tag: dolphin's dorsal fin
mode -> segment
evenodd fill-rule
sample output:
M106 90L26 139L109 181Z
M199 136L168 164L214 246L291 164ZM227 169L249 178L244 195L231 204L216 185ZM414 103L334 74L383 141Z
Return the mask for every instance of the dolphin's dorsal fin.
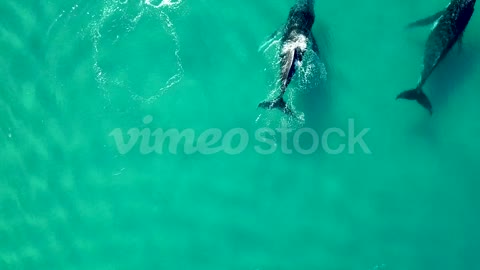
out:
M443 10L433 15L428 17L414 22L409 24L406 28L412 28L416 27L427 26L432 24L439 20L445 12L445 10Z

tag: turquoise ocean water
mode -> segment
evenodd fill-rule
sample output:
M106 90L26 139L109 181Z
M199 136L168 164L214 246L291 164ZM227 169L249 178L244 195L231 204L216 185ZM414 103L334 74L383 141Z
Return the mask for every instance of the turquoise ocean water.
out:
M405 31L405 24L434 13L447 6L448 0L358 1L315 1L316 16L313 32L322 50L320 59L310 55L287 92L288 102L304 115L304 122L292 120L278 112L256 109L259 102L274 95L276 75L275 45L258 50L272 32L284 23L293 0L236 1L188 0L166 1L86 1L0 1L0 269L41 269L288 270L372 270L480 269L480 216L480 139L480 41L480 14L474 14L463 40L463 50L455 47L424 87L435 108L432 118L416 102L394 101L398 92L413 88L418 80L428 27ZM249 140L245 150L233 155L222 152L210 155L184 153L183 139L176 154L170 152L166 139L163 153L142 153L141 138L127 153L120 153L114 133L127 141L137 128L146 137L156 129L193 129L196 143L200 133L216 127L224 134L233 129L245 130ZM329 154L320 150L310 154L275 152L266 156L258 153L254 146L266 147L254 137L258 128L289 128L293 131L286 138L290 149L295 142L292 133L306 127L320 132L333 127L348 131L349 119L355 123L356 133L368 127L365 140L372 154L367 154L357 145L354 153ZM313 143L307 133L299 139L303 148ZM346 141L340 137L332 135L332 149ZM236 135L232 145L241 143Z

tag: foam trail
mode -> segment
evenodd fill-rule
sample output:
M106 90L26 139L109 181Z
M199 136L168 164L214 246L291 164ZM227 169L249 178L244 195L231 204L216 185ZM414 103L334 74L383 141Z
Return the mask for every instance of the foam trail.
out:
M180 0L172 2L171 0L162 0L162 2L160 4L156 5L152 4L151 1L152 0L145 0L145 4L152 7L156 8L167 7L172 7L174 8L181 4L183 2Z

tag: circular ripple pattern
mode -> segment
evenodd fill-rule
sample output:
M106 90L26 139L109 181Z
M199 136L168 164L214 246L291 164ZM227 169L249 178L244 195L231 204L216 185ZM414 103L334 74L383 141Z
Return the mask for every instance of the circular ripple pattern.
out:
M167 12L178 7L182 1L173 2L165 0L157 4L147 0L136 4L126 1L113 1L105 5L98 20L94 20L89 27L94 49L94 68L97 81L107 100L111 102L112 91L128 91L131 99L144 103L153 103L163 94L181 80L183 76L183 69L180 56L180 42L172 22ZM162 78L157 74L157 78L143 78L147 76L155 76L155 71L148 74L133 74L135 69L131 62L136 58L144 67L149 63L151 67L160 66L167 64L171 66L172 73L166 78ZM151 26L152 47L148 48L134 46L140 40L135 38L136 27L146 27ZM122 66L119 62L125 55L108 55L116 47L125 50L126 46L130 47L128 55L136 55L142 53L137 57L131 58ZM163 29L173 44L166 44L164 37L159 38L158 25L162 25ZM151 84L142 84L142 81L135 81L136 77ZM149 93L140 94L139 88ZM150 64L147 60L153 57L154 61ZM155 87L153 91L143 89ZM142 21L147 21L142 25ZM151 85L160 85L156 87Z

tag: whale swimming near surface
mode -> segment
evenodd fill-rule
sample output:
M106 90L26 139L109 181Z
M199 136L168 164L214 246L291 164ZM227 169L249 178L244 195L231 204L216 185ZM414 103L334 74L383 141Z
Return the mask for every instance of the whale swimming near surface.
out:
M432 114L432 106L430 101L422 89L426 81L438 65L445 57L456 43L461 41L464 32L473 14L476 0L452 0L444 10L424 19L419 20L408 25L407 28L422 26L434 25L426 43L423 62L423 70L416 88L411 90L405 91L399 94L396 99L400 99L415 100Z
M284 95L288 86L290 83L297 69L302 63L303 57L307 49L309 42L311 42L313 51L318 55L318 45L311 31L315 19L314 8L314 0L297 0L296 4L292 7L291 7L286 24L284 25L283 29L277 30L272 36L281 31L282 35L280 42L280 74L281 92L279 96L273 100L261 102L257 107L268 109L281 109L285 114L294 115L293 111L289 108L284 99Z

